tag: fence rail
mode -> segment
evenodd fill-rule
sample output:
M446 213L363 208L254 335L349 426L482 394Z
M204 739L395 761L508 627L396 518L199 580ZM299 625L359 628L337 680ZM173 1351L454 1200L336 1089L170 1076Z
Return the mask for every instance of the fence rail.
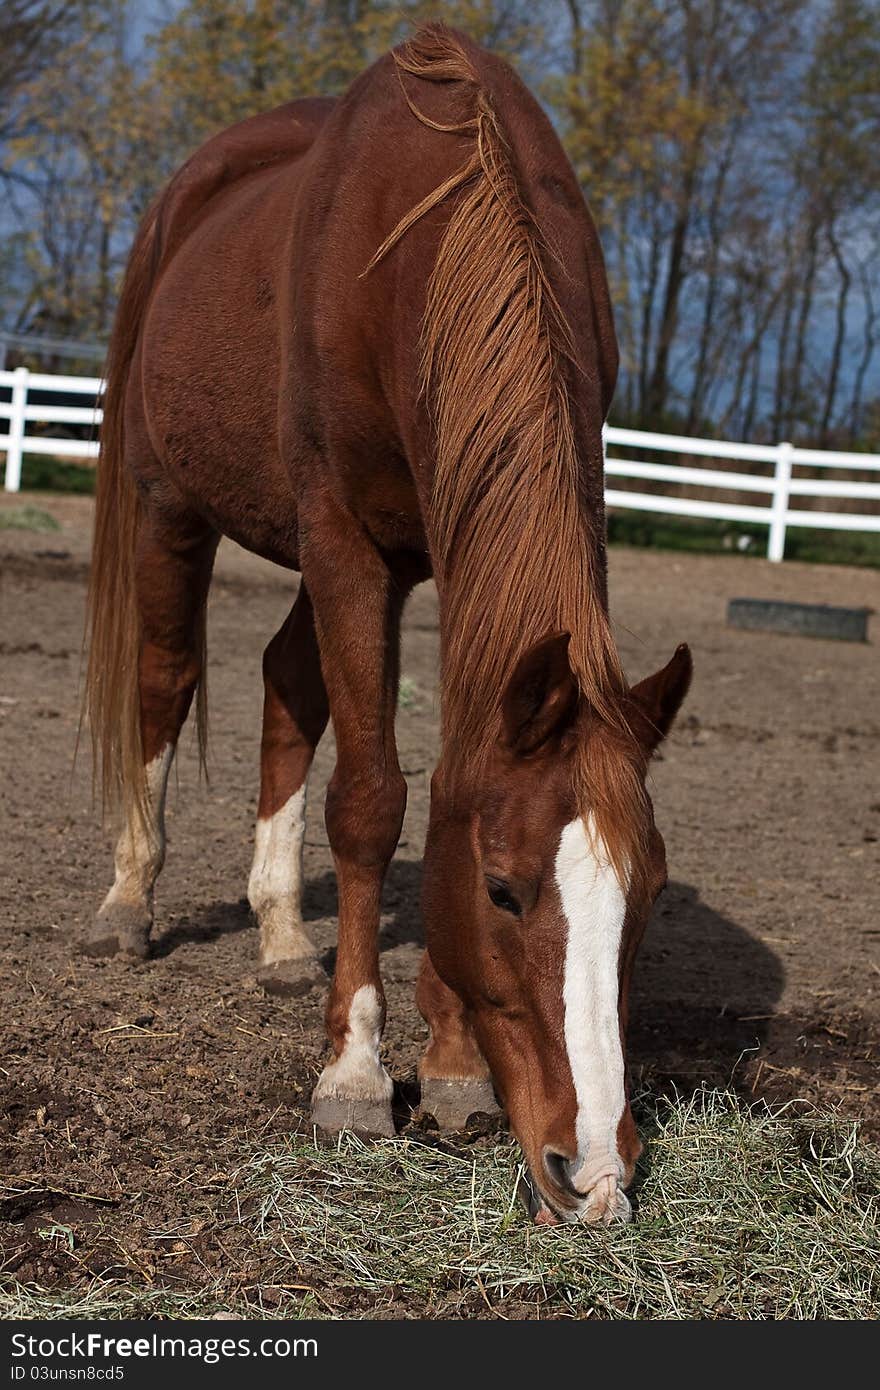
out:
M804 467L842 469L880 473L880 456L850 452L836 452L797 448L786 441L775 445L752 445L630 430L608 426L604 432L606 449L605 478L643 479L736 492L755 492L769 497L769 504L764 506L719 500L707 500L605 488L607 506L667 514L764 524L768 526L767 557L772 561L783 560L787 528L794 527L880 532L880 481L830 480L792 476L795 469ZM609 456L608 445L621 447L772 465L773 476ZM877 505L873 512L844 512L790 507L790 499L799 497L836 498L845 501L871 501Z
M648 493L605 487L608 507L666 514L764 524L768 527L767 558L778 562L784 558L786 531L792 526L880 533L880 481L828 480L793 476L796 469L807 467L880 473L880 455L801 449L784 442L774 445L754 445L608 427L604 430L606 479L622 478L763 495L766 505ZM97 432L103 415L96 402L102 385L99 378L37 374L21 368L11 372L0 371L0 389L10 391L10 400L0 402L0 426L8 420L5 432L0 432L0 452L6 452L5 489L12 492L20 490L23 454L40 454L88 460L98 455ZM606 449L615 447L675 453L678 457L729 460L773 466L772 475L611 456ZM799 497L834 498L844 501L873 501L877 506L871 512L847 512L791 508L790 501ZM28 400L30 393L84 396L89 405L53 404ZM44 432L44 427L66 425L91 428L92 438L66 438ZM28 429L28 425L40 425L39 434Z
M24 367L10 372L0 370L0 389L10 390L10 401L0 400L0 428L7 421L5 433L0 433L0 451L6 452L5 491L18 492L20 484L23 454L42 454L65 458L85 459L96 458L98 451L97 432L103 413L96 403L102 384L101 379L72 376L33 373ZM35 434L26 427L30 424L49 425L69 424L87 428L92 436L85 439L52 436L44 433ZM28 401L30 393L82 396L92 403L86 406L60 405Z

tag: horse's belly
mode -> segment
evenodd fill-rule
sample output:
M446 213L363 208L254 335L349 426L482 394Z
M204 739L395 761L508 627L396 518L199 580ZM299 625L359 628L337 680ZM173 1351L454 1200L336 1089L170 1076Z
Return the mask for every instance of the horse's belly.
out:
M221 196L163 269L146 318L142 340L142 386L147 428L160 464L195 511L207 517L216 528L252 550L296 566L296 496L278 449L279 337L277 296L288 249L284 242L289 219L279 216L275 199L281 179L289 176L272 171L249 178Z

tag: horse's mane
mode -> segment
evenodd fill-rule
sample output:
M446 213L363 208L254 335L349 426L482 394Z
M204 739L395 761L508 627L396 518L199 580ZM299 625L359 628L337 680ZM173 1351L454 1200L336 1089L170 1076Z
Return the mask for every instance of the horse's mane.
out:
M558 631L570 632L569 658L580 689L595 715L579 752L578 801L584 815L590 809L620 876L637 872L643 857L646 821L643 779L622 704L627 688L606 609L603 510L587 505L567 377L576 346L547 273L539 229L520 192L504 130L477 69L457 34L432 24L394 53L402 87L407 76L463 84L469 113L456 124L440 124L424 114L403 87L413 115L435 130L473 136L474 149L461 168L407 214L381 246L371 264L385 256L415 221L453 194L457 194L429 281L423 326L421 376L435 431L435 466L429 530L443 613L443 729L460 765L477 772L499 732L501 697L519 657L532 644Z

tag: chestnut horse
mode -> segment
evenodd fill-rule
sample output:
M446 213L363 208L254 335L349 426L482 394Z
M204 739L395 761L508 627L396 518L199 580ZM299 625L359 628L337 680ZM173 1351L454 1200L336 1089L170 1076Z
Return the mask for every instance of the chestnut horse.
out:
M242 123L209 142L179 172L145 218L132 252L109 355L90 602L89 714L107 797L124 809L114 883L83 945L89 951L148 954L154 884L164 859L163 804L174 747L196 690L203 728L205 603L219 535L302 574L293 610L265 651L261 787L249 899L259 924L261 976L268 989L295 994L323 978L300 908L305 785L317 742L332 717L338 758L326 797L326 824L339 886L338 957L326 1015L334 1055L314 1088L313 1121L323 1129L392 1134L392 1082L379 1057L385 1010L377 947L382 882L400 833L406 795L394 739L400 614L410 588L434 573L441 609L442 750L433 781L422 894L427 946L416 998L431 1034L420 1068L423 1108L450 1127L502 1100L531 1170L534 1212L541 1221L623 1219L639 1143L626 1095L623 1043L630 969L653 899L665 881L665 853L645 787L648 758L671 724L691 678L690 653L681 646L665 669L630 689L614 646L607 610L601 427L614 387L618 356L600 247L575 176L544 113L507 65L443 26L430 26L365 72L338 101L301 101Z

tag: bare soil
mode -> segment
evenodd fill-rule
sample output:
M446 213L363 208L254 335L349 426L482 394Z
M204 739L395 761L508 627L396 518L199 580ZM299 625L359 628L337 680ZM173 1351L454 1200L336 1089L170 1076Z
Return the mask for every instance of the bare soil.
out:
M0 1165L6 1197L0 1208L0 1267L23 1281L67 1289L100 1277L194 1289L224 1273L229 1290L246 1294L261 1284L260 1251L243 1225L207 1221L229 1198L228 1173L246 1146L306 1125L309 1092L324 1057L321 992L294 1001L268 997L255 984L256 938L244 900L258 787L262 649L289 609L297 579L223 543L210 604L211 781L200 786L192 737L185 732L168 811L168 862L159 884L154 955L145 965L73 954L70 939L95 910L111 880L112 842L92 808L87 748L73 767L91 500L36 496L1 500L6 507L30 503L55 515L59 532L0 531L0 904ZM617 549L611 555L612 608L626 667L634 679L662 664L681 639L692 644L697 674L686 711L654 768L652 793L668 850L671 883L658 905L638 963L629 1046L634 1082L689 1091L705 1083L734 1086L755 1097L816 1099L880 1132L876 1069L880 1015L880 669L875 646L786 638L725 628L727 598L749 596L880 607L880 578L875 571ZM437 743L435 592L424 585L406 610L403 664L407 695L398 722L401 763L410 785L406 822L383 902L382 965L388 996L387 1063L397 1082L399 1123L413 1124L416 1064L426 1033L412 1001L420 950L418 887L430 775ZM335 950L335 887L322 816L322 791L334 763L329 734L318 754L306 835L306 916L329 967ZM58 1224L76 1228L75 1249L39 1234ZM354 1298L332 1307L342 1315L371 1312ZM479 1129L466 1142L492 1141Z

